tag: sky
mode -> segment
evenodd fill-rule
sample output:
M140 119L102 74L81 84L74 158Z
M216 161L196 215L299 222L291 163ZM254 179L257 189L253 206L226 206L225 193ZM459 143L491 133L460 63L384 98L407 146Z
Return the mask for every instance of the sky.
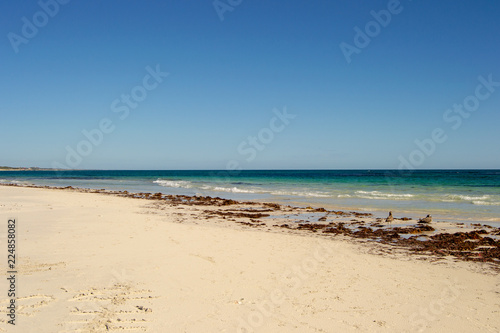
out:
M354 0L281 1L269 0L164 1L98 0L28 0L0 2L0 165L98 169L228 169L369 169L500 168L500 1L415 0L366 1Z

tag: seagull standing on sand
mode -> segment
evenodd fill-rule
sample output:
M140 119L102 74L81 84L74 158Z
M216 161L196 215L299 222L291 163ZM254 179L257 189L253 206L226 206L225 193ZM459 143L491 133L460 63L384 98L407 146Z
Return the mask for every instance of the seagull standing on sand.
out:
M421 219L420 219L418 223L429 223L433 220L432 219L431 215L427 215L425 218Z
M390 222L389 223L393 221L394 219L392 214L392 210L391 212L390 210L389 215L386 219L386 222Z

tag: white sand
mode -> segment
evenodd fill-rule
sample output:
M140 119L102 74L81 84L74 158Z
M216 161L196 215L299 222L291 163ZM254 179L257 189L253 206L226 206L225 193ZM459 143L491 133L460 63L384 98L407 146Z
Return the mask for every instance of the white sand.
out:
M2 278L0 285L0 331L15 332L341 332L500 332L500 280L498 276L481 272L479 264L460 262L433 263L401 254L386 256L370 254L371 245L356 244L338 239L326 240L304 236L266 232L262 230L223 227L212 221L199 219L196 207L170 207L160 211L149 208L151 201L67 191L0 186L0 263ZM18 238L17 315L15 328L7 323L7 247L6 243L7 221L11 216L17 219Z

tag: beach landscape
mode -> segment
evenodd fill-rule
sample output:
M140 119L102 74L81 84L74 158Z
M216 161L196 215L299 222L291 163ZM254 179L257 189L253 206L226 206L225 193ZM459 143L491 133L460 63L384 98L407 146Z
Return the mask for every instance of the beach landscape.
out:
M225 0L199 1L94 1L38 0L1 2L0 113L0 333L79 333L112 332L191 333L500 332L500 94L500 2L491 0L261 1Z
M70 186L60 187L5 181L0 188L2 218L16 217L18 242L20 250L18 272L23 287L22 296L17 299L17 319L24 327L21 332L101 332L112 331L191 332L195 331L268 332L365 331L440 332L445 330L495 332L500 326L497 314L499 306L500 228L491 221L487 224L433 220L429 223L419 223L419 219L395 214L391 222L371 212L332 210L317 206L298 206L260 200L241 201L217 197L84 188ZM1 329L11 331L4 316ZM7 315L4 299L2 313Z

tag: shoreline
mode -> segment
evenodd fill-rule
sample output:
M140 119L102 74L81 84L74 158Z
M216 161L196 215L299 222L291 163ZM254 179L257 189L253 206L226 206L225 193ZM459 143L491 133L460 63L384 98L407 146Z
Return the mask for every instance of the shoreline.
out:
M403 249L409 253L427 256L432 260L454 259L486 263L491 264L491 268L500 272L500 228L489 224L454 222L434 220L431 224L422 224L413 216L395 216L393 223L387 223L380 215L365 211L328 210L323 207L302 207L262 201L242 201L206 196L167 195L160 193L117 191L101 189L88 189L69 186L65 187L42 186L21 184L0 184L6 186L71 191L81 193L91 193L145 200L157 201L161 204L173 206L200 206L211 207L204 211L203 219L208 220L218 218L250 228L265 229L272 231L285 229L290 232L311 235L332 236L341 235L352 241L367 241ZM227 209L217 211L217 207L227 207Z
M500 227L500 218L490 218L483 216L479 216L476 214L471 214L465 218L463 213L451 210L439 209L432 208L424 211L416 208L410 209L405 208L396 210L402 215L411 217L415 219L421 218L423 214L429 213L437 219L448 222L456 221L459 223L469 224L474 223L487 224L494 227ZM383 208L379 207L363 207L363 205L338 205L333 203L327 204L313 203L302 200L269 200L272 202L276 202L282 204L302 207L306 207L311 205L326 208L332 210L343 210L365 212L369 212L378 217L386 217L388 211L395 210L391 205ZM251 201L262 202L266 202L266 199L257 199Z
M170 194L194 196L201 195L227 198L240 201L266 201L297 205L303 202L307 205L336 209L376 212L380 212L382 218L389 211L398 211L402 214L420 217L430 214L440 219L452 219L467 223L496 223L495 227L500 226L500 194L498 190L500 179L500 171L479 173L471 169L455 173L451 170L423 171L401 178L387 178L386 172L379 172L349 170L341 171L331 170L319 173L310 171L279 172L243 171L235 177L225 178L208 170L192 171L95 171L69 171L65 173L57 174L50 172L18 172L0 179L1 184L10 182L61 187L71 186L76 187L115 190L127 190L131 192L159 192Z
M495 228L500 227L500 217L493 217L490 213L486 213L449 209L438 209L431 207L426 208L410 207L400 207L400 202L396 201L387 200L383 203L372 206L363 203L353 204L349 204L338 202L334 199L326 201L308 200L306 198L286 199L275 197L270 197L262 198L251 196L247 197L243 196L235 196L225 193L202 193L198 194L190 193L178 193L178 191L171 191L162 188L158 189L148 188L150 189L122 188L114 188L106 186L89 186L81 184L66 184L62 185L54 184L42 184L24 183L40 187L46 186L53 187L64 187L71 186L75 188L82 188L103 190L104 187L107 191L122 191L126 190L131 193L155 193L159 191L165 195L171 194L183 196L204 196L221 197L227 199L238 201L269 202L274 202L283 205L290 205L300 207L305 207L309 206L318 207L323 207L329 210L342 210L364 212L369 212L378 217L386 218L388 211L398 212L402 216L412 217L414 219L418 219L430 214L437 220L454 223L477 224L487 224Z
M385 200L385 206L381 205L372 206L368 203L348 204L340 202L334 198L328 201L315 198L308 200L305 198L281 198L278 196L269 195L264 198L257 195L250 196L249 198L229 192L221 192L210 194L197 194L202 196L210 195L214 197L218 196L228 199L238 201L271 202L275 202L284 205L291 205L301 207L313 206L322 207L332 210L338 209L343 210L366 212L370 212L379 217L386 217L387 211L397 211L406 216L411 216L414 220L429 214L443 221L469 224L474 223L487 224L494 227L500 227L500 217L493 217L491 213L471 212L468 211L433 207L427 208L400 207L401 201ZM111 192L116 191L127 191L133 193L155 193L152 189L140 188L130 188L126 186L120 189L112 189L103 184L90 186L79 184L37 184L23 180L19 180L14 182L0 182L0 185L14 185L55 188L62 188L70 186L74 188L97 189L102 191L106 190ZM178 189L174 188L174 193L168 193L168 189L159 188L160 191L164 190L163 194L168 195L168 194L184 196L198 196L193 193L179 193ZM395 204L387 204L392 201Z
M351 224L368 228L376 218L365 213L333 211L319 208L298 208L270 203L240 202L217 198L177 196L154 194L111 193L75 188L33 188L26 186L5 185L0 187L1 219L18 218L18 276L19 290L16 328L23 332L120 332L124 330L142 332L315 332L320 331L371 332L459 331L499 331L500 321L497 315L500 286L497 271L491 262L466 261L453 256L430 255L420 251L413 253L404 246L386 244L358 234L344 232ZM0 298L0 331L11 331L5 320L7 298ZM321 222L325 222L331 232L323 233ZM7 290L6 279L2 279L0 290ZM309 223L314 218L327 220Z

